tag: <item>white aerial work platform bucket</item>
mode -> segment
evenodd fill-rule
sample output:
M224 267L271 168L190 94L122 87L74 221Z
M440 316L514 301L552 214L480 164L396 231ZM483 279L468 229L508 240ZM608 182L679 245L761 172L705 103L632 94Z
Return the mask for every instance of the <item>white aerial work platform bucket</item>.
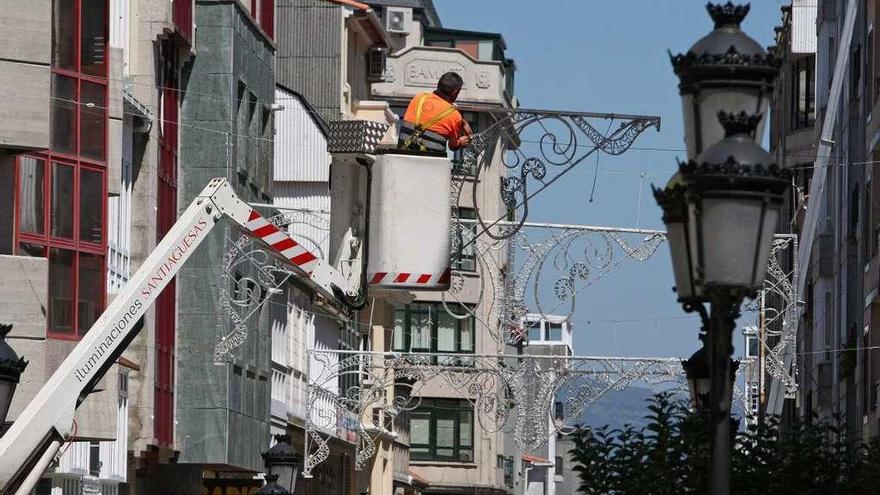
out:
M367 271L367 281L370 288L440 291L448 290L450 282L451 187L451 163L445 156L431 156L395 150L380 150L372 166L372 182L370 206L369 247Z

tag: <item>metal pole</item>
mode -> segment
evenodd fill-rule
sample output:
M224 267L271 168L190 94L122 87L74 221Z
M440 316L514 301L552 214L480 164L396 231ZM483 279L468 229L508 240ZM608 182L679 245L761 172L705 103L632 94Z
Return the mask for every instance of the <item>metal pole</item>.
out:
M739 314L739 303L742 299L722 290L712 301L708 351L711 387L710 392L710 405L711 459L709 488L712 495L728 495L730 491L730 470L731 442L730 413L732 390L731 358L733 350L732 341L736 318Z

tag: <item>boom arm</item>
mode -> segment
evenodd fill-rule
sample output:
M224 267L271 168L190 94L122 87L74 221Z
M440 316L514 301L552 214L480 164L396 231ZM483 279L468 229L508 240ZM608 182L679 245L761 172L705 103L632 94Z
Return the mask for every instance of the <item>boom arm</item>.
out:
M350 295L357 290L337 271L269 222L238 197L225 179L218 178L212 180L189 206L109 306L21 413L0 441L0 494L28 494L71 430L75 410L139 331L138 321L215 225L226 216L245 232L262 240L279 256L285 259L306 282L327 299L334 301L340 292Z

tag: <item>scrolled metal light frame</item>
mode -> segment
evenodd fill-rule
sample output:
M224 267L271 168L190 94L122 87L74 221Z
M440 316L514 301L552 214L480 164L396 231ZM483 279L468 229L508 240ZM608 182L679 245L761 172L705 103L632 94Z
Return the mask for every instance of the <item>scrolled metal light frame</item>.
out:
M610 155L619 155L627 151L645 130L652 127L659 131L661 119L657 116L583 112L566 112L530 109L509 109L492 107L462 106L460 110L478 112L489 116L493 121L489 127L475 136L462 153L462 167L476 171L476 178L494 162L496 154L500 152L500 161L509 172L502 177L501 199L508 210L523 208L517 224L495 231L491 230L504 218L488 222L481 213L475 187L471 193L477 219L482 228L481 233L495 240L502 240L513 236L528 219L529 199L599 150ZM457 224L457 213L464 178L458 175L453 178L452 199L453 224ZM607 130L603 133L590 120L608 121ZM541 184L537 191L531 192L530 185L533 181ZM537 149L530 150L523 144L535 144ZM611 130L614 122L620 122L616 129Z

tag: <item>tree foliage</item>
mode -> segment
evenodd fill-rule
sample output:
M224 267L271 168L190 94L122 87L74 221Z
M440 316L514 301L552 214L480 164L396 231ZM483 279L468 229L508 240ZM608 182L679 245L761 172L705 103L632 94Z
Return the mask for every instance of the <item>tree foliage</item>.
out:
M620 429L598 428L579 428L572 434L573 448L569 453L579 480L579 493L596 494L669 494L706 493L708 489L709 437L704 419L692 413L669 393L659 393L649 400L646 427L636 428L628 425ZM796 494L800 495L876 493L880 484L880 439L864 444L841 429L839 420L825 421L797 421L782 428L778 418L770 417L762 424L735 433L731 464L731 494Z

